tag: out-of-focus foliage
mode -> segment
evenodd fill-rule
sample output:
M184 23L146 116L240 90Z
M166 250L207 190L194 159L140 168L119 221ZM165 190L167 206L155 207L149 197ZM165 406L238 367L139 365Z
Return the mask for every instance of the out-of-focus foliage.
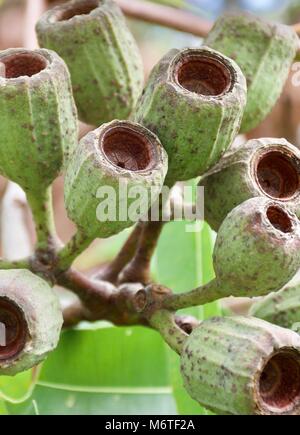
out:
M207 413L195 402L189 398L182 385L178 356L168 349L157 332L142 327L118 328L104 322L94 324L83 324L74 330L64 332L58 349L50 355L35 382L31 372L19 375L15 378L0 378L0 415L9 414L35 415L40 414L129 414L192 414ZM212 278L213 274L211 255L214 237L206 224L200 232L186 232L186 222L176 222L166 225L153 264L154 277L177 291L185 291ZM220 314L218 303L214 303L207 306L188 310L199 318ZM114 245L106 244L102 245L102 259L107 259L115 253L124 237L124 233L114 238Z

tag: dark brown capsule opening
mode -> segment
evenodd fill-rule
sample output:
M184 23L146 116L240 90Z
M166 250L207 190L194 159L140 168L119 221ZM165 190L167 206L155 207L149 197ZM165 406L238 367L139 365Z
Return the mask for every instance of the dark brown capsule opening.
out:
M257 180L262 190L268 195L275 199L289 199L295 195L295 193L299 191L300 183L299 165L296 165L296 158L285 154L279 151L269 151L262 156L257 165L256 172Z
M33 52L26 53L17 53L0 58L1 65L2 63L1 74L2 76L8 79L16 78L24 76L30 77L34 75L39 73L47 67L47 62L45 58L38 54Z
M300 356L298 352L294 351L283 350L271 357L265 366L260 376L259 383L259 391L260 397L264 405L268 408L275 408L284 413L285 408L289 408L300 401Z
M151 141L141 133L128 127L122 126L120 127L114 127L106 132L102 140L102 149L107 159L114 165L120 168L132 171L141 171L149 169L155 166L156 160L156 153L153 145Z
M216 58L210 57L203 54L197 55L188 55L181 60L177 65L175 75L176 80L180 86L189 91L200 95L211 96L218 96L224 94L231 88L233 79L231 72L227 66Z
M267 217L272 226L278 230L284 233L289 233L293 231L293 226L292 221L289 215L282 209L278 206L270 206L267 210Z
M66 21L76 16L83 15L87 15L99 6L100 1L98 0L85 0L81 2L78 2L75 4L66 5L66 9L65 9L59 13L57 17L57 21Z
M0 361L13 359L17 357L24 348L25 346L28 335L28 328L23 313L15 303L2 297L0 300Z

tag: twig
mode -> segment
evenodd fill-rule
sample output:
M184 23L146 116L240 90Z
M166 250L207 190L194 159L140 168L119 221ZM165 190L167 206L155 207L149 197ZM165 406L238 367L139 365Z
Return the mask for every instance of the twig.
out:
M54 222L53 211L52 195L52 191L51 186L40 194L36 195L27 194L27 198L32 211L33 217L34 218L37 240L36 250L42 252L51 251L51 252L55 250L55 246L57 239L55 226Z
M138 282L147 285L151 281L150 277L151 273L151 260L157 245L158 240L162 231L164 223L159 221L157 222L150 222L143 223L143 228L141 236L139 242L138 248L133 258L120 275L119 279L119 283L134 282Z
M87 320L84 307L82 303L80 301L76 301L71 304L63 309L63 317L64 321L63 326L65 328L69 328L74 327L84 320Z
M57 268L61 271L65 271L69 269L72 265L75 260L92 242L96 238L87 236L79 230L75 234L67 243L58 253L57 260Z
M161 335L165 341L171 348L180 355L182 351L185 342L189 335L183 331L175 322L174 314L169 311L165 310L159 310L153 314L149 321L150 325L156 329Z
M175 311L186 308L203 305L214 301L224 297L224 289L216 279L214 279L207 284L195 289L185 293L173 294L165 298L165 299L162 303L162 307L169 310Z
M57 284L69 289L78 296L82 303L85 310L84 313L86 319L93 320L104 319L109 308L111 297L116 289L111 284L90 279L81 273L73 269L68 270L68 271L57 276Z
M118 289L103 282L100 283L85 276L78 272L72 270L58 277L59 284L70 289L79 296L80 301L76 301L63 308L64 323L64 327L69 327L74 326L83 320L90 321L97 321L104 320L109 321L118 326L141 325L156 328L155 319L151 323L144 313L137 310L136 299L137 294L146 291L138 284L128 284L120 286ZM184 315L180 316L176 315L172 320L172 325L177 332L177 336L187 335L191 333L193 329L199 325L199 321L193 317ZM154 311L151 315L155 316Z
M113 261L109 264L100 272L95 275L95 279L98 279L111 282L111 283L116 284L120 273L125 266L129 263L132 258L133 257L137 247L140 235L141 235L143 226L141 222L138 222L135 227L129 236L127 240Z
M116 0L124 13L129 17L141 20L147 22L160 25L180 31L190 33L197 36L202 37L206 36L212 27L212 23L208 22L189 12L182 10L166 6L151 3L146 1L130 0Z

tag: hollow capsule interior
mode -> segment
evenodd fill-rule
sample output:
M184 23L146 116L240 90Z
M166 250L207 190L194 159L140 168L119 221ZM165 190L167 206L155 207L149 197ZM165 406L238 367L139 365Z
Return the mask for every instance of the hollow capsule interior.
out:
M276 413L282 413L287 412L296 405L300 405L300 353L294 350L282 349L270 357L259 376L258 383L258 388L259 398L262 406L271 412Z
M156 165L156 152L155 147L151 140L139 131L135 130L130 127L124 126L120 126L118 127L113 127L107 131L101 139L100 145L105 156L113 165L122 169L135 172L138 171L144 171L150 169Z
M230 90L233 84L233 76L228 66L216 57L210 56L204 53L195 54L184 54L177 63L174 69L174 76L175 80L181 87L190 92L205 96L221 96Z
M15 359L22 351L26 343L28 336L28 330L26 321L22 310L13 302L2 297L0 300L0 361Z

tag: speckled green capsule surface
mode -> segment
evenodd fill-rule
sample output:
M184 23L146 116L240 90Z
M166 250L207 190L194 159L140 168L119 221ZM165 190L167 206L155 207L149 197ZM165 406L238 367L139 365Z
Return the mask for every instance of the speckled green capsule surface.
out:
M235 62L213 50L205 47L198 49L171 50L154 68L136 110L135 119L155 133L160 139L169 156L169 169L165 184L172 185L176 181L192 179L202 174L216 163L232 142L239 130L244 108L246 103L246 84L244 76Z
M134 223L130 215L134 202L143 198L142 202L138 208L138 213L145 215L151 205L157 198L161 190L167 170L167 155L157 137L141 125L127 121L113 121L91 132L82 139L66 171L65 188L65 202L69 217L76 223L81 232L89 237L108 237L119 232Z
M233 152L228 152L212 170L206 173L199 184L204 187L205 202L204 200L205 219L216 232L228 213L239 204L252 197L263 196L275 199L285 204L300 217L300 151L284 139L264 138L251 140Z
M245 415L300 415L300 337L294 332L281 328L258 319L242 317L226 318L220 318L207 319L197 328L192 333L187 340L181 358L181 370L185 387L190 395L203 406L218 414Z
M80 119L85 122L97 126L114 119L127 119L133 110L139 95L142 90L144 79L143 64L135 41L127 26L122 13L116 3L110 0L75 0L56 7L44 14L39 21L36 28L39 42L41 46L55 50L66 62L71 73L73 89Z
M0 79L0 173L18 184L27 192L35 194L49 186L62 170L63 164L77 144L77 114L70 83L69 73L64 62L56 53L46 50L9 49L0 53L1 74Z
M214 251L214 266L217 279L223 288L233 296L261 296L280 289L295 275L300 265L300 223L296 216L280 203L263 197L248 199L232 211L223 222L218 233Z
M277 325L287 328L292 328L294 324L299 323L300 325L300 288L299 275L298 275L282 289L276 293L272 293L254 303L250 310L250 315L259 318L263 319Z
M235 60L242 70L247 80L248 89L247 104L240 132L246 132L253 129L261 123L274 106L281 93L288 76L289 70L295 57L298 44L298 38L296 32L290 27L279 23L269 22L247 13L229 13L219 18L206 39L205 44L231 58Z
M0 375L14 375L18 373L29 369L43 361L49 353L57 346L63 321L58 299L47 283L27 270L11 270L7 271L0 271L0 339L1 343L0 350Z

